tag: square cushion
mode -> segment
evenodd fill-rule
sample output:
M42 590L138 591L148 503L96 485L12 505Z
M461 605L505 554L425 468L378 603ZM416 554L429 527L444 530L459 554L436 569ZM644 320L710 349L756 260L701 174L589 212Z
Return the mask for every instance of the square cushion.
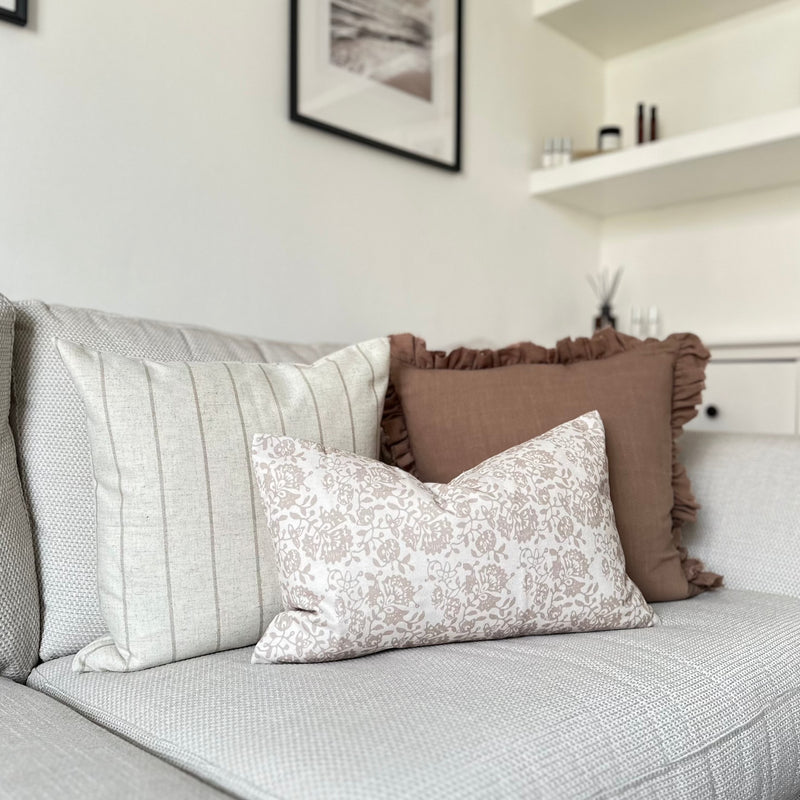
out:
M257 800L400 799L586 800L791 799L800 796L798 733L800 729L800 599L722 589L687 601L656 605L661 626L617 631L539 636L388 651L362 658L322 664L250 665L252 648L230 651L127 674L73 674L69 658L39 665L29 682L129 739L241 797Z
M424 481L446 482L490 456L588 411L598 409L605 425L612 499L629 575L650 601L680 600L721 582L721 577L708 572L680 546L681 525L695 516L697 508L686 473L678 461L675 441L684 423L695 416L704 383L704 368L709 354L695 335L675 334L662 341L641 341L606 328L590 339L563 340L550 350L526 342L496 351L458 349L449 354L427 350L424 341L408 334L391 337L392 361L383 425L390 460Z
M252 435L263 430L312 439L374 459L378 456L380 421L388 374L388 341L384 337L345 348L308 365L219 362L157 362L95 351L59 339L57 344L86 408L97 495L98 585L101 613L110 633L83 648L75 658L75 669L128 671L254 643L281 606L273 548L258 498L250 457Z
M39 642L39 604L32 537L18 472L15 443L9 424L12 358L15 312L13 304L0 294L0 675L20 681L24 680L36 662Z
M42 628L40 656L43 660L76 652L106 631L99 607L97 587L97 549L95 519L95 492L84 405L54 345L57 337L91 348L133 357L167 361L309 362L338 348L333 345L305 346L222 333L201 327L169 324L35 301L16 302L13 374L14 409L10 420L17 444L20 476L31 516L42 604Z

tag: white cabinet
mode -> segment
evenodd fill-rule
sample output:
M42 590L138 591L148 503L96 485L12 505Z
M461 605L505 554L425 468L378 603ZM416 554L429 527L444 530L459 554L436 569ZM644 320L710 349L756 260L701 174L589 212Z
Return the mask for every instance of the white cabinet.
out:
M797 403L800 390L800 344L787 343L772 345L719 345L711 347L712 359L706 370L706 387L699 415L686 428L694 430L786 434L800 434L800 410Z

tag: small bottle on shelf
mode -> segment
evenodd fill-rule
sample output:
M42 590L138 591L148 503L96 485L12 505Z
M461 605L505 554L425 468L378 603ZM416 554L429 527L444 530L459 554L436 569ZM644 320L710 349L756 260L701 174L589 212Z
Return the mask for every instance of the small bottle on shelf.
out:
M648 311L647 326L647 336L653 338L658 338L660 331L660 316L658 307L654 306L651 306Z
M551 166L556 167L560 166L563 162L563 155L561 145L561 138L557 137L553 139L553 146L552 161Z
M553 160L554 140L551 138L546 138L544 144L544 148L541 160L541 168L546 169L553 167Z
M630 334L635 337L640 339L643 338L643 316L641 307L635 306L631 308L631 319Z
M622 145L622 131L620 127L615 125L608 125L600 128L598 132L598 150L601 152L611 152L621 149Z
M659 137L658 125L657 116L657 106L652 106L650 112L650 141L657 141Z
M594 319L594 332L609 327L615 330L616 326L616 318L612 313L610 303L603 303L600 309L600 313Z
M637 110L637 145L642 145L645 141L645 107L644 103L638 103Z

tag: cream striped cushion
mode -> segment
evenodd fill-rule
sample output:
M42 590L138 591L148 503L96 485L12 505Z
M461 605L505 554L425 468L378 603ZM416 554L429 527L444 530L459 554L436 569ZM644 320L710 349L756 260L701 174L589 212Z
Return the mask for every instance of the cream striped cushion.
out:
M75 656L74 669L128 671L254 643L282 606L270 537L258 501L250 460L252 435L266 431L307 439L374 458L378 455L380 422L388 375L388 339L377 339L341 350L310 365L210 362L154 362L90 350L61 340L57 346L85 404L97 491L98 587L101 613L110 633L85 647Z

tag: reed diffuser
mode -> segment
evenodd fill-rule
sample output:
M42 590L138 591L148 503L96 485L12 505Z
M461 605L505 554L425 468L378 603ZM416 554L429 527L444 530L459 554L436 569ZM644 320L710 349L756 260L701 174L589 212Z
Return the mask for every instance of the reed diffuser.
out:
M599 315L594 318L594 331L607 327L616 328L616 318L612 313L612 301L619 284L623 269L620 267L612 273L607 269L600 271L595 275L588 275L587 278L592 289L595 294L600 305Z

